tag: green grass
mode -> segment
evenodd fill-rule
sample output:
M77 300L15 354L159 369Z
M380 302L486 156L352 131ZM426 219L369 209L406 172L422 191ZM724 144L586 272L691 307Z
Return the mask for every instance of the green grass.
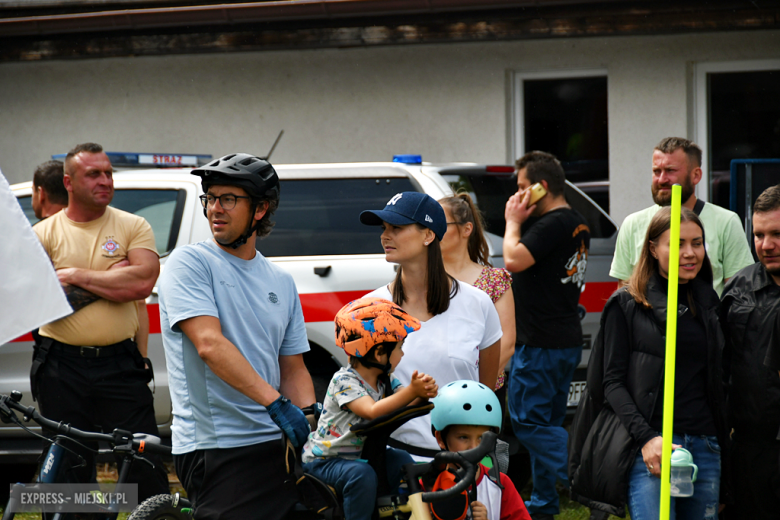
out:
M568 490L559 484L558 489L560 500L560 513L554 516L556 520L589 520L590 516L590 510L586 507L575 501L570 500ZM520 493L524 501L529 500L532 489L532 485L530 482ZM621 520L620 517L610 515L609 520ZM630 517L627 513L626 520L630 520Z
M560 514L555 516L555 520L589 520L591 510L575 501L570 500L568 491L564 487L559 485L558 490L560 498ZM179 492L186 496L186 494L178 481L172 468L172 464L168 464L171 493ZM116 470L114 465L108 465L99 472L99 481L115 481L115 472ZM42 520L41 513L19 513L14 517L19 520ZM524 501L527 501L530 497L532 486L530 482L520 493ZM120 513L118 520L125 520L129 515L129 513ZM610 516L608 520L619 520L619 517L614 516ZM0 504L0 514L1 516L5 504ZM631 520L627 514L627 520Z
M18 513L14 516L16 520L42 520L42 515L39 513ZM120 513L117 520L126 520L130 513ZM5 506L3 505L0 509L0 515L1 515Z

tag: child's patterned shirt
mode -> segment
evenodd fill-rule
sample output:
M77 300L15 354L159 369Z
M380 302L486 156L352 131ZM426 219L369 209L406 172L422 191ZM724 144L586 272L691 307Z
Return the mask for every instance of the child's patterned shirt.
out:
M349 410L348 404L364 396L369 396L375 401L379 401L384 393L382 382L378 383L378 392L373 389L353 368L348 366L335 373L328 387L326 397L323 404L323 411L319 419L316 431L311 433L304 447L302 461L307 463L320 458L339 457L347 459L359 459L365 440L350 431L352 425L362 420L358 415ZM390 373L391 385L395 393L401 386L401 382Z

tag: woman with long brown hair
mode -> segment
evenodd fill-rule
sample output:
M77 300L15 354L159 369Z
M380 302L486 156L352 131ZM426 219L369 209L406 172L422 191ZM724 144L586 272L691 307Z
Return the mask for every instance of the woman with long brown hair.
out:
M489 259L489 246L486 238L482 216L468 193L463 192L439 200L446 216L447 230L441 242L441 248L446 272L459 281L469 284L487 293L493 302L499 315L503 335L501 339L498 378L495 390L503 389L506 378L505 368L514 353L516 333L515 328L515 312L511 273L505 269L493 267Z
M588 392L578 408L570 440L570 475L573 497L591 507L619 515L627 503L632 519L657 518L659 514L663 411L663 393L668 275L671 260L679 263L677 349L675 379L673 445L689 450L699 470L692 497L672 497L671 509L678 520L716 520L720 498L727 485L721 483L721 466L726 476L728 437L726 422L721 353L725 342L718 321L718 298L712 286L712 269L706 254L703 225L695 213L683 207L681 218L679 259L669 259L671 211L667 206L656 214L649 225L640 258L627 285L614 293L604 308L601 329L592 350L588 372Z
M382 210L364 211L360 217L362 224L382 226L381 240L387 261L399 264L395 280L367 295L393 301L422 323L420 330L409 336L404 346L404 356L394 372L402 384L408 384L412 373L417 369L432 376L440 386L461 379L478 381L493 389L496 383L502 333L498 313L486 293L467 284L460 283L445 271L440 243L447 229L445 214L440 204L428 195L416 192L402 192L394 196ZM408 421L394 433L391 445L419 457L431 457L440 449L432 433L429 415Z

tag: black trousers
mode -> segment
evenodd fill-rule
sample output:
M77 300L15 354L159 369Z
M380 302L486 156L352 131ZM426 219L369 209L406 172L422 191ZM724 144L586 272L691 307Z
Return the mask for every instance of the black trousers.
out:
M735 504L726 507L728 520L780 520L780 440L766 439L762 440L740 437L739 432L735 430L732 447L732 484L734 491Z
M118 428L135 433L158 435L153 406L153 396L147 384L150 378L142 357L133 343L129 341L129 346L112 346L116 355L108 357L87 358L74 354L72 349L51 348L43 364L35 376L38 390L38 400L41 414L50 419L65 422L81 430L109 433ZM154 467L142 461L135 461L130 470L128 482L138 484L139 502L153 495L170 493L165 466L158 455L144 454L145 458L153 463ZM70 480L77 482L94 482L95 458L93 453L76 447L79 454L85 459L85 463L71 472ZM73 448L73 442L67 445Z
M298 500L297 489L287 475L281 439L249 446L236 448L199 450L180 455L174 455L174 462L178 476L195 508L195 520L245 520L254 518L266 520L282 520L288 517Z

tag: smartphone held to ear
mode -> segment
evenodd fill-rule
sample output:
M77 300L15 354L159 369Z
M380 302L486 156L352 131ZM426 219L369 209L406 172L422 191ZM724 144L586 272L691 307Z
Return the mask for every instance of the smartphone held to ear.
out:
M541 183L536 183L531 186L527 189L530 191L530 198L528 204L529 207L535 204L546 195L547 195L547 191Z

